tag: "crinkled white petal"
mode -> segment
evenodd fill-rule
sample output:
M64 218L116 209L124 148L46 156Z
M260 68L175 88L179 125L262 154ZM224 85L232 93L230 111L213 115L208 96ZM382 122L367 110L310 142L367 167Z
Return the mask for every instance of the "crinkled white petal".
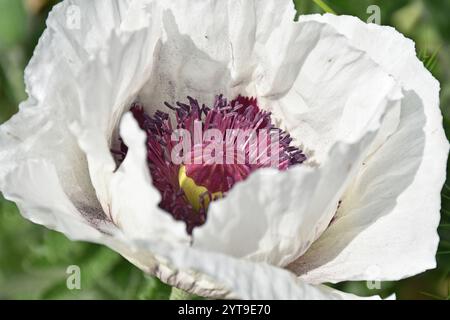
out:
M226 255L214 253L206 253L196 249L185 247L169 247L159 244L152 244L151 246L153 251L166 257L166 262L180 269L196 271L216 281L217 288L226 288L229 293L226 297L237 299L253 299L258 300L265 299L272 300L276 299L299 300L327 300L362 299L364 298L338 291L323 285L315 286L303 281L288 271L263 263L256 263L240 259L236 259ZM375 296L368 299L380 299Z
M80 210L110 222L120 214L125 215L125 209L113 211L113 205L119 207L118 203L128 202L127 195L141 195L144 191L156 192L151 184L144 190L135 186L117 196L117 181L123 179L122 170L115 176L116 165L110 151L111 141L119 136L116 128L124 110L128 107L148 77L152 67L153 52L160 36L160 8L144 7L142 3L134 2L129 4L106 1L91 2L67 1L55 8L49 18L48 25L27 71L27 86L30 97L17 117L1 128L4 134L0 142L7 147L3 151L5 164L19 161L21 157L35 157L47 159L54 164L62 181L66 176L75 177L64 184L64 190L71 200ZM71 26L66 19L66 14L74 8L78 11L82 20L78 26ZM137 11L148 19L141 19L140 26L133 18ZM37 123L38 132L33 131L33 126L22 129L24 123ZM97 20L100 13L104 14L105 24L98 24ZM152 223L153 227L161 229L169 225ZM157 197L151 208L158 212ZM136 220L135 225L149 226L149 224ZM141 213L134 213L133 217L147 217ZM174 221L174 230L180 229ZM33 120L29 119L35 114L39 115ZM150 208L142 204L142 210ZM170 229L165 235L170 238ZM83 183L73 183L77 179ZM45 70L42 66L52 67Z
M18 164L10 171L0 179L0 188L7 199L16 202L22 215L26 218L36 223L44 225L49 228L59 231L67 235L74 240L85 240L97 242L102 236L101 232L85 221L90 218L82 216L67 197L62 188L54 166L47 161L34 159L29 160L25 160Z
M108 212L108 206L112 200L108 191L111 178L116 165L110 151L111 142L118 136L115 129L123 112L129 107L151 71L153 51L156 45L158 30L153 30L150 25L146 28L133 32L121 32L113 30L106 44L108 47L106 55L100 50L95 57L88 60L83 68L74 76L73 83L76 87L77 96L71 97L70 108L74 113L70 127L76 136L81 147L86 154L92 182L104 211ZM91 92L94 87L96 92Z
M88 168L86 154L80 149L78 139L67 127L76 119L75 115L80 115L80 108L73 103L83 94L82 100L92 98L89 108L95 110L95 95L105 95L103 90L91 84L108 85L94 79L90 81L91 86L84 93L77 90L88 81L82 78L78 83L75 79L92 55L94 46L87 46L87 37L96 37L95 46L96 50L104 45L112 28L120 26L120 17L125 15L124 2L111 6L112 2L107 0L85 2L67 1L55 6L47 22L48 27L41 38L33 56L25 72L26 88L30 98L20 105L20 112L0 128L0 152L1 170L6 172L18 162L32 158L45 159L53 164L66 194L80 211L106 218L97 197L99 190L94 190ZM69 24L68 15L74 8L78 10L83 21L77 26ZM99 26L97 16L100 11L105 22ZM100 121L105 119L94 119L101 128Z
M255 173L245 181L236 185L225 199L214 203L210 206L206 225L194 229L194 246L214 251L224 252L230 255L262 261L281 266L285 266L306 251L312 243L326 228L335 213L344 188L358 170L363 158L377 132L369 132L361 140L354 144L339 143L334 146L325 164L319 168L295 167L283 173L273 169L262 169Z
M309 22L296 24L290 22L286 27L292 34L288 38L279 37L271 40L273 47L283 54L296 56L279 60L284 62L282 66L271 65L265 72L271 76L282 68L284 76L291 79L291 89L276 89L276 85L285 85L275 81L269 82L278 93L259 96L297 139L297 143L304 142L317 151L310 157L320 165L313 170L305 166L290 169L285 173L268 170L254 173L248 180L235 186L224 199L211 204L206 224L194 230L194 245L205 249L223 252L234 256L266 261L283 267L304 253L326 228L333 217L344 190L359 169L363 159L385 138L385 134L380 132L375 143L366 134L373 132L377 134L381 125L384 132L394 130L397 123L399 101L402 97L400 90L393 78L387 73L365 53L349 44L347 39L332 27L322 23ZM270 45L254 59L260 69L266 68L265 60L272 52Z
M413 275L435 267L435 255L439 239L437 233L440 214L440 191L444 182L448 145L442 127L442 119L439 108L439 84L417 59L413 43L391 28L365 24L355 18L326 16L306 16L301 19L330 23L350 39L353 44L365 51L387 71L391 73L407 91L401 105L399 126L381 147L365 161L365 166L352 186L347 190L336 220L306 254L289 267L307 281L315 283L370 279L375 280L396 280Z
M175 222L171 216L158 207L161 197L158 191L153 188L148 168L146 142L147 137L145 132L140 129L136 121L131 113L126 113L122 120L120 128L121 137L128 148L127 156L119 168L114 174L111 180L110 191L110 195L111 201L110 205L113 221L122 231L126 235L132 239L144 239L151 234L152 238L158 237L163 241L173 241L177 239L180 241L185 241L187 246L189 239L185 231L185 224L182 222Z

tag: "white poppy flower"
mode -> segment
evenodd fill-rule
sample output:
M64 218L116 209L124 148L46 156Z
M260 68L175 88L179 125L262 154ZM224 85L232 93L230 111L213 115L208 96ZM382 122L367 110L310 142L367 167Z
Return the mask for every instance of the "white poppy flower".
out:
M252 299L329 299L358 298L322 285L348 280L398 280L435 267L441 188L444 181L448 144L443 132L439 104L439 85L415 55L414 44L392 28L366 24L353 17L325 15L302 16L294 23L295 11L291 0L206 0L196 1L120 0L68 1L55 6L48 19L47 27L24 74L29 99L21 104L19 113L0 127L0 189L6 198L16 202L24 218L66 234L69 238L108 245L146 272L171 285L201 296ZM223 120L230 115L250 127L276 128L281 134L280 153L284 164L275 169L232 166L219 172L209 168L166 163L168 123L180 127L181 121L201 117L194 112L216 112L221 118L211 125L222 130L234 126ZM199 205L198 192L201 187L209 196L216 192L220 199ZM190 96L189 104L166 108ZM243 107L246 113L242 119L236 116ZM203 103L213 109L199 107Z

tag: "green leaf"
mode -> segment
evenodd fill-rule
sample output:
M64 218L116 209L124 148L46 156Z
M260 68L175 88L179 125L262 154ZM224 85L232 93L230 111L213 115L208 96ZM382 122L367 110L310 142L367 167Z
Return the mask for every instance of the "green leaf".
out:
M325 1L321 0L313 0L314 3L321 8L324 12L332 14L336 14L336 13Z
M422 1L411 1L410 3L397 11L393 15L392 19L394 24L397 28L399 30L403 33L408 34L412 32L415 28L420 20L421 16L423 15L425 10L424 5Z
M12 46L24 40L26 35L27 18L25 10L23 6L23 2L16 0L0 0L0 49L4 49L6 47Z
M202 298L202 297L190 294L189 293L175 287L172 287L169 299L172 300L201 300L205 298Z
M171 287L163 283L159 279L152 277L147 276L143 282L143 284L140 289L136 296L139 300L158 299L169 299L171 291Z
M433 71L436 66L438 62L438 54L440 53L442 46L440 46L435 49L431 55L428 54L426 49L419 52L419 58L423 63L426 68L431 72Z
M423 291L419 293L421 293L421 294L433 299L438 300L448 300L448 298L439 296L435 294Z

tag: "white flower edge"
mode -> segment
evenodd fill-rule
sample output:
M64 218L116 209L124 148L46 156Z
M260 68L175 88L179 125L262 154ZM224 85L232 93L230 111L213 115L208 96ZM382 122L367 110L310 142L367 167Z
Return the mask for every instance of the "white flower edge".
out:
M440 218L441 191L446 175L446 167L449 145L444 133L439 105L439 84L417 58L414 43L390 27L366 24L353 17L339 17L328 15L301 16L302 21L318 21L331 24L340 32L348 37L351 43L365 51L383 68L397 79L407 92L401 107L400 127L384 146L368 160L364 169L344 198L344 203L335 222L305 255L289 267L308 282L317 283L329 282L334 283L347 280L397 280L417 274L436 266L435 256L439 240L437 229Z

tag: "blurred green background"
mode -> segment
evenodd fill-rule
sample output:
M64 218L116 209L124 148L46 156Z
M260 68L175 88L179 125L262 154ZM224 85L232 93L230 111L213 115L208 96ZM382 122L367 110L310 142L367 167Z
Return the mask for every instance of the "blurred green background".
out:
M62 235L31 223L20 216L15 205L2 199L0 194L0 299L169 299L171 289L156 279L147 277L117 254L106 248L92 244L72 242ZM381 24L393 26L416 42L418 56L441 83L441 105L447 137L450 137L450 18L450 0L332 0L328 1L312 0L295 0L296 8L300 14L329 11L357 16L366 22L370 15L366 9L371 5L378 5L381 9ZM23 81L23 71L44 28L46 18L51 7L59 1L53 0L0 0L0 124L16 112L19 102L26 98ZM386 296L395 293L399 299L450 299L450 179L442 191L443 204L440 230L441 242L437 256L438 268L402 281L382 283L380 290L368 290L365 282L348 282L335 285L340 289L362 295L380 294ZM82 271L81 290L68 290L66 286L66 270L69 265L79 265Z

